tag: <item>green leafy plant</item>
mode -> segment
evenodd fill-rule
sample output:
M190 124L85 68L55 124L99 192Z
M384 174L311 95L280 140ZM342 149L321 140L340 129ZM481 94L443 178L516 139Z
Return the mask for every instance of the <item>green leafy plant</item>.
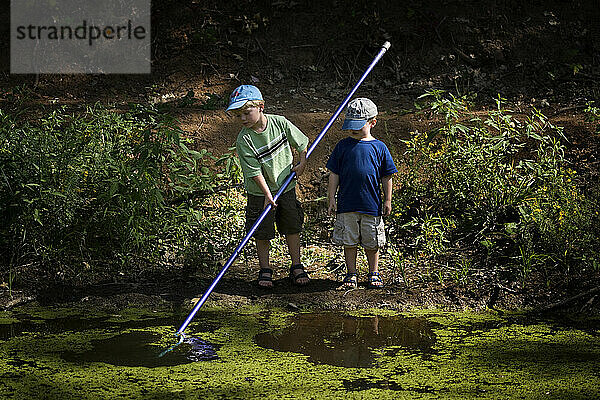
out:
M404 283L408 285L407 273L406 268L409 261L407 259L404 255L401 250L394 246L390 246L386 249L392 261L394 267L395 273L400 275Z
M405 141L406 149L401 158L407 170L401 180L401 190L396 190L390 222L401 237L414 238L405 242L417 253L425 252L430 258L447 257L451 252L466 246L477 249L473 260L498 266L511 263L510 257L519 255L519 248L529 249L530 254L545 254L544 258L536 257L534 264L522 258L519 269L521 276L528 277L531 269L544 270L548 268L556 273L587 269L590 260L597 256L599 223L593 201L587 199L577 185L577 173L570 168L565 156L564 135L561 127L555 126L540 112L534 109L529 116L516 118L510 109L505 108L505 100L498 96L495 108L485 114L469 112L467 98L449 95L441 91L431 91L420 97L429 100L429 106L422 111L429 112L438 122L437 127L428 132L413 132L411 138ZM462 282L467 278L461 275L456 278ZM465 259L462 265L471 265Z
M42 272L42 277L52 280L77 279L96 274L99 278L113 276L116 272L128 275L142 272L141 265L161 265L166 262L173 262L185 256L188 248L201 248L213 251L222 246L228 246L230 235L218 245L206 246L213 221L208 220L204 207L215 187L222 181L229 181L232 170L223 172L211 169L215 160L207 151L190 149L182 138L183 133L173 118L152 106L133 105L124 113L98 105L93 105L81 113L71 113L64 107L46 113L34 121L0 111L0 208L4 223L0 229L0 256L11 269L11 280L19 266L27 265ZM203 193L203 196L185 197L192 193Z
M600 108L595 106L593 101L587 103L587 107L584 111L586 114L586 121L594 123L600 121ZM596 127L596 132L600 132L600 123L598 123Z

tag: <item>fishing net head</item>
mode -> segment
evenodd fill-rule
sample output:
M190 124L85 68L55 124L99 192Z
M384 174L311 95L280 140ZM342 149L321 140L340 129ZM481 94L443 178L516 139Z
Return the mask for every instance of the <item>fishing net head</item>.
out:
M195 361L206 361L218 358L217 351L218 346L216 346L208 342L198 338L185 336L182 332L178 332L174 335L179 338L178 342L172 346L160 353L157 357L162 357L182 344L184 344L183 352L185 352L185 356L188 360Z

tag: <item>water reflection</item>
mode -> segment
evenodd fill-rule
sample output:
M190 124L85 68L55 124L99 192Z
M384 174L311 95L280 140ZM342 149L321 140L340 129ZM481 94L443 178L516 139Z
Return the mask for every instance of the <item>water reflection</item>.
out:
M276 350L294 352L308 355L312 362L347 367L369 367L374 364L375 356L373 349L394 347L396 346L428 353L435 342L435 335L426 319L414 318L405 318L400 316L388 317L353 317L330 313L313 313L311 314L301 314L294 318L292 325L280 331L272 333L263 333L256 336L255 341L259 346Z

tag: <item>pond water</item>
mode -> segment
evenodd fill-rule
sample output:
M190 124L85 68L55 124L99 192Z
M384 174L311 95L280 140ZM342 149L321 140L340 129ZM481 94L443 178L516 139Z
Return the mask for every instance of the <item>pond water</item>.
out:
M155 345L150 344L160 339L160 334L144 331L134 331L132 332L124 333L105 339L92 341L92 349L83 352L65 351L60 355L64 360L76 362L102 362L117 366L148 367L173 366L195 362L212 360L217 358L217 346L196 338L185 338L182 343L166 351Z
M386 348L388 354L394 354L399 348L415 350L421 353L431 352L435 339L435 334L431 328L431 323L422 318L407 318L399 316L384 317L380 316L356 317L331 313L299 314L291 320L291 325L279 331L261 333L255 337L255 341L259 346L280 351L301 353L309 356L309 360L313 362L345 367L370 367L374 365L377 358L377 350Z
M175 328L185 315L168 310L126 309L114 314L99 312L94 315L71 309L28 307L12 312L0 313L0 398L77 398L90 399L119 397L131 399L194 398L519 398L600 398L600 324L599 319L567 317L539 319L519 314L475 313L457 313L426 311L402 314L371 310L358 311L351 314L330 312L292 313L277 308L203 309L188 328L184 341L160 357L160 353L176 344Z

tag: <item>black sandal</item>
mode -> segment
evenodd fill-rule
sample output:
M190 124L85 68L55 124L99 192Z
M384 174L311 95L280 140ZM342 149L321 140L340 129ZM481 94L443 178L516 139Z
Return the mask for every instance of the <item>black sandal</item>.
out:
M367 286L368 288L373 289L383 288L383 281L380 276L378 272L370 272L368 275L368 279Z
M302 264L298 264L296 265L292 265L290 268L289 277L293 284L297 285L298 286L304 286L309 283L308 282L304 283L300 283L299 284L298 279L306 278L310 280L310 279ZM295 275L294 273L295 270L301 270L303 271Z
M272 279L273 273L272 269L268 268L262 268L259 270L258 281L257 283L260 288L270 289L273 288ZM271 282L271 285L263 285L259 284L262 282Z
M355 289L358 287L357 274L358 273L347 273L343 279L341 288L344 289Z

